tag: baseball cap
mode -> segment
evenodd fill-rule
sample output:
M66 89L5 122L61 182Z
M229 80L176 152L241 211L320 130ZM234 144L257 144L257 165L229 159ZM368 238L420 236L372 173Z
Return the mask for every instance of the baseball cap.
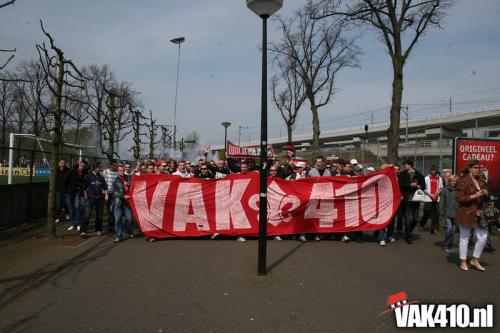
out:
M303 162L297 162L295 165L296 168L305 168L305 163Z
M358 161L355 159L351 159L350 162L351 165L358 164Z

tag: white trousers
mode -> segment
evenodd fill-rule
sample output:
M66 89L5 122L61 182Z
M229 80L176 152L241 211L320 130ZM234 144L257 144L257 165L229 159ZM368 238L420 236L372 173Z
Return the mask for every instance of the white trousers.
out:
M476 239L473 253L473 257L479 259L482 253L484 247L486 243L488 234L488 228L480 228L478 227L472 228L461 225L459 225L460 233L459 252L459 256L461 260L466 260L467 258L468 245L471 232L472 229L474 229L475 237Z

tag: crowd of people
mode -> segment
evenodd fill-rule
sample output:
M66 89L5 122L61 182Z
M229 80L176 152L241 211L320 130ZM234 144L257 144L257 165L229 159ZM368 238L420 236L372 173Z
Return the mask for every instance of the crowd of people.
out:
M459 175L453 175L450 169L439 171L435 166L431 167L427 176L415 169L413 161L407 159L401 167L385 164L380 168L393 167L397 170L397 178L402 196L402 201L395 216L385 229L376 231L372 234L381 246L397 241L396 232L410 245L414 241L416 226L422 232L426 230L427 221L431 219L429 233L438 236L443 228L443 250L447 253L454 252L454 237L457 224L460 230L459 245L460 267L464 270L468 270L467 257L468 246L474 246L473 256L469 264L481 271L486 270L479 262L483 250L491 252L496 251L491 244L490 233L492 226L481 228L476 225L476 214L484 202L494 198L489 195L485 176L479 161L470 161ZM257 171L258 167L253 159L242 160L232 159L213 161L199 160L195 163L171 159L166 161L160 160L147 160L136 163L134 168L131 163L120 164L114 162L103 171L99 163L89 166L84 160L69 170L63 159L59 163L59 170L56 187L57 191L56 199L57 223L64 217L63 207L69 221L69 230L78 230L83 237L87 235L91 213L95 210L95 229L97 235L102 235L103 213L106 207L108 214L108 232L115 234L115 242L122 241L123 227L130 238L134 236L134 221L129 202L130 196L129 192L133 174L169 174L187 178L219 179L234 173L245 173ZM302 161L294 163L288 158L269 162L268 176L289 180L295 180L308 177L341 176L355 177L369 174L375 171L373 167L364 168L354 159L348 161L340 160L327 160L319 155L312 166L308 166ZM363 242L363 232L322 235L318 234L308 235L302 234L296 235L298 240L304 242L310 239L318 242L324 237L339 239L343 242L356 241ZM282 236L275 236L275 241L283 241ZM246 241L245 237L239 236L236 241ZM424 214L420 217L422 201ZM219 234L213 234L211 238L216 239Z

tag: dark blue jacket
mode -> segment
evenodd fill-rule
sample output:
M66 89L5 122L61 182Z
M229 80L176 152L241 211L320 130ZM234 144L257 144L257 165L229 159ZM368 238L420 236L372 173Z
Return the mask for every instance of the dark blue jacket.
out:
M104 178L100 173L96 174L92 173L94 172L89 172L84 178L85 189L88 197L97 198L101 198L104 196L103 191L107 191L107 185Z

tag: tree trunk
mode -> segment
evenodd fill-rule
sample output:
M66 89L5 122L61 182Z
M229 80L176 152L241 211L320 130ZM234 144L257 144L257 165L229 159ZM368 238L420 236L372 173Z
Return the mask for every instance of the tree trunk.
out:
M55 215L56 180L59 171L58 164L60 146L62 143L62 124L61 126L62 116L61 111L62 93L64 81L64 59L62 55L59 56L58 72L58 76L56 84L56 92L54 110L54 128L52 140L51 169L51 174L49 180L48 206L47 211L47 237L52 240L56 238Z
M314 98L310 98L310 103L311 107L310 107L312 114L313 136L312 149L313 155L317 155L319 151L319 147L320 127L319 120L318 109L315 103Z
M400 116L403 88L403 62L396 58L393 61L393 66L394 74L392 88L392 103L390 113L390 124L387 133L387 162L394 164L398 164L399 160L398 152L400 137Z
M5 136L7 120L5 117L3 120L2 118L2 131L1 144L5 146L6 142L6 134Z
M288 123L287 124L287 135L288 143L292 144L292 134L293 130L292 128L292 124Z

